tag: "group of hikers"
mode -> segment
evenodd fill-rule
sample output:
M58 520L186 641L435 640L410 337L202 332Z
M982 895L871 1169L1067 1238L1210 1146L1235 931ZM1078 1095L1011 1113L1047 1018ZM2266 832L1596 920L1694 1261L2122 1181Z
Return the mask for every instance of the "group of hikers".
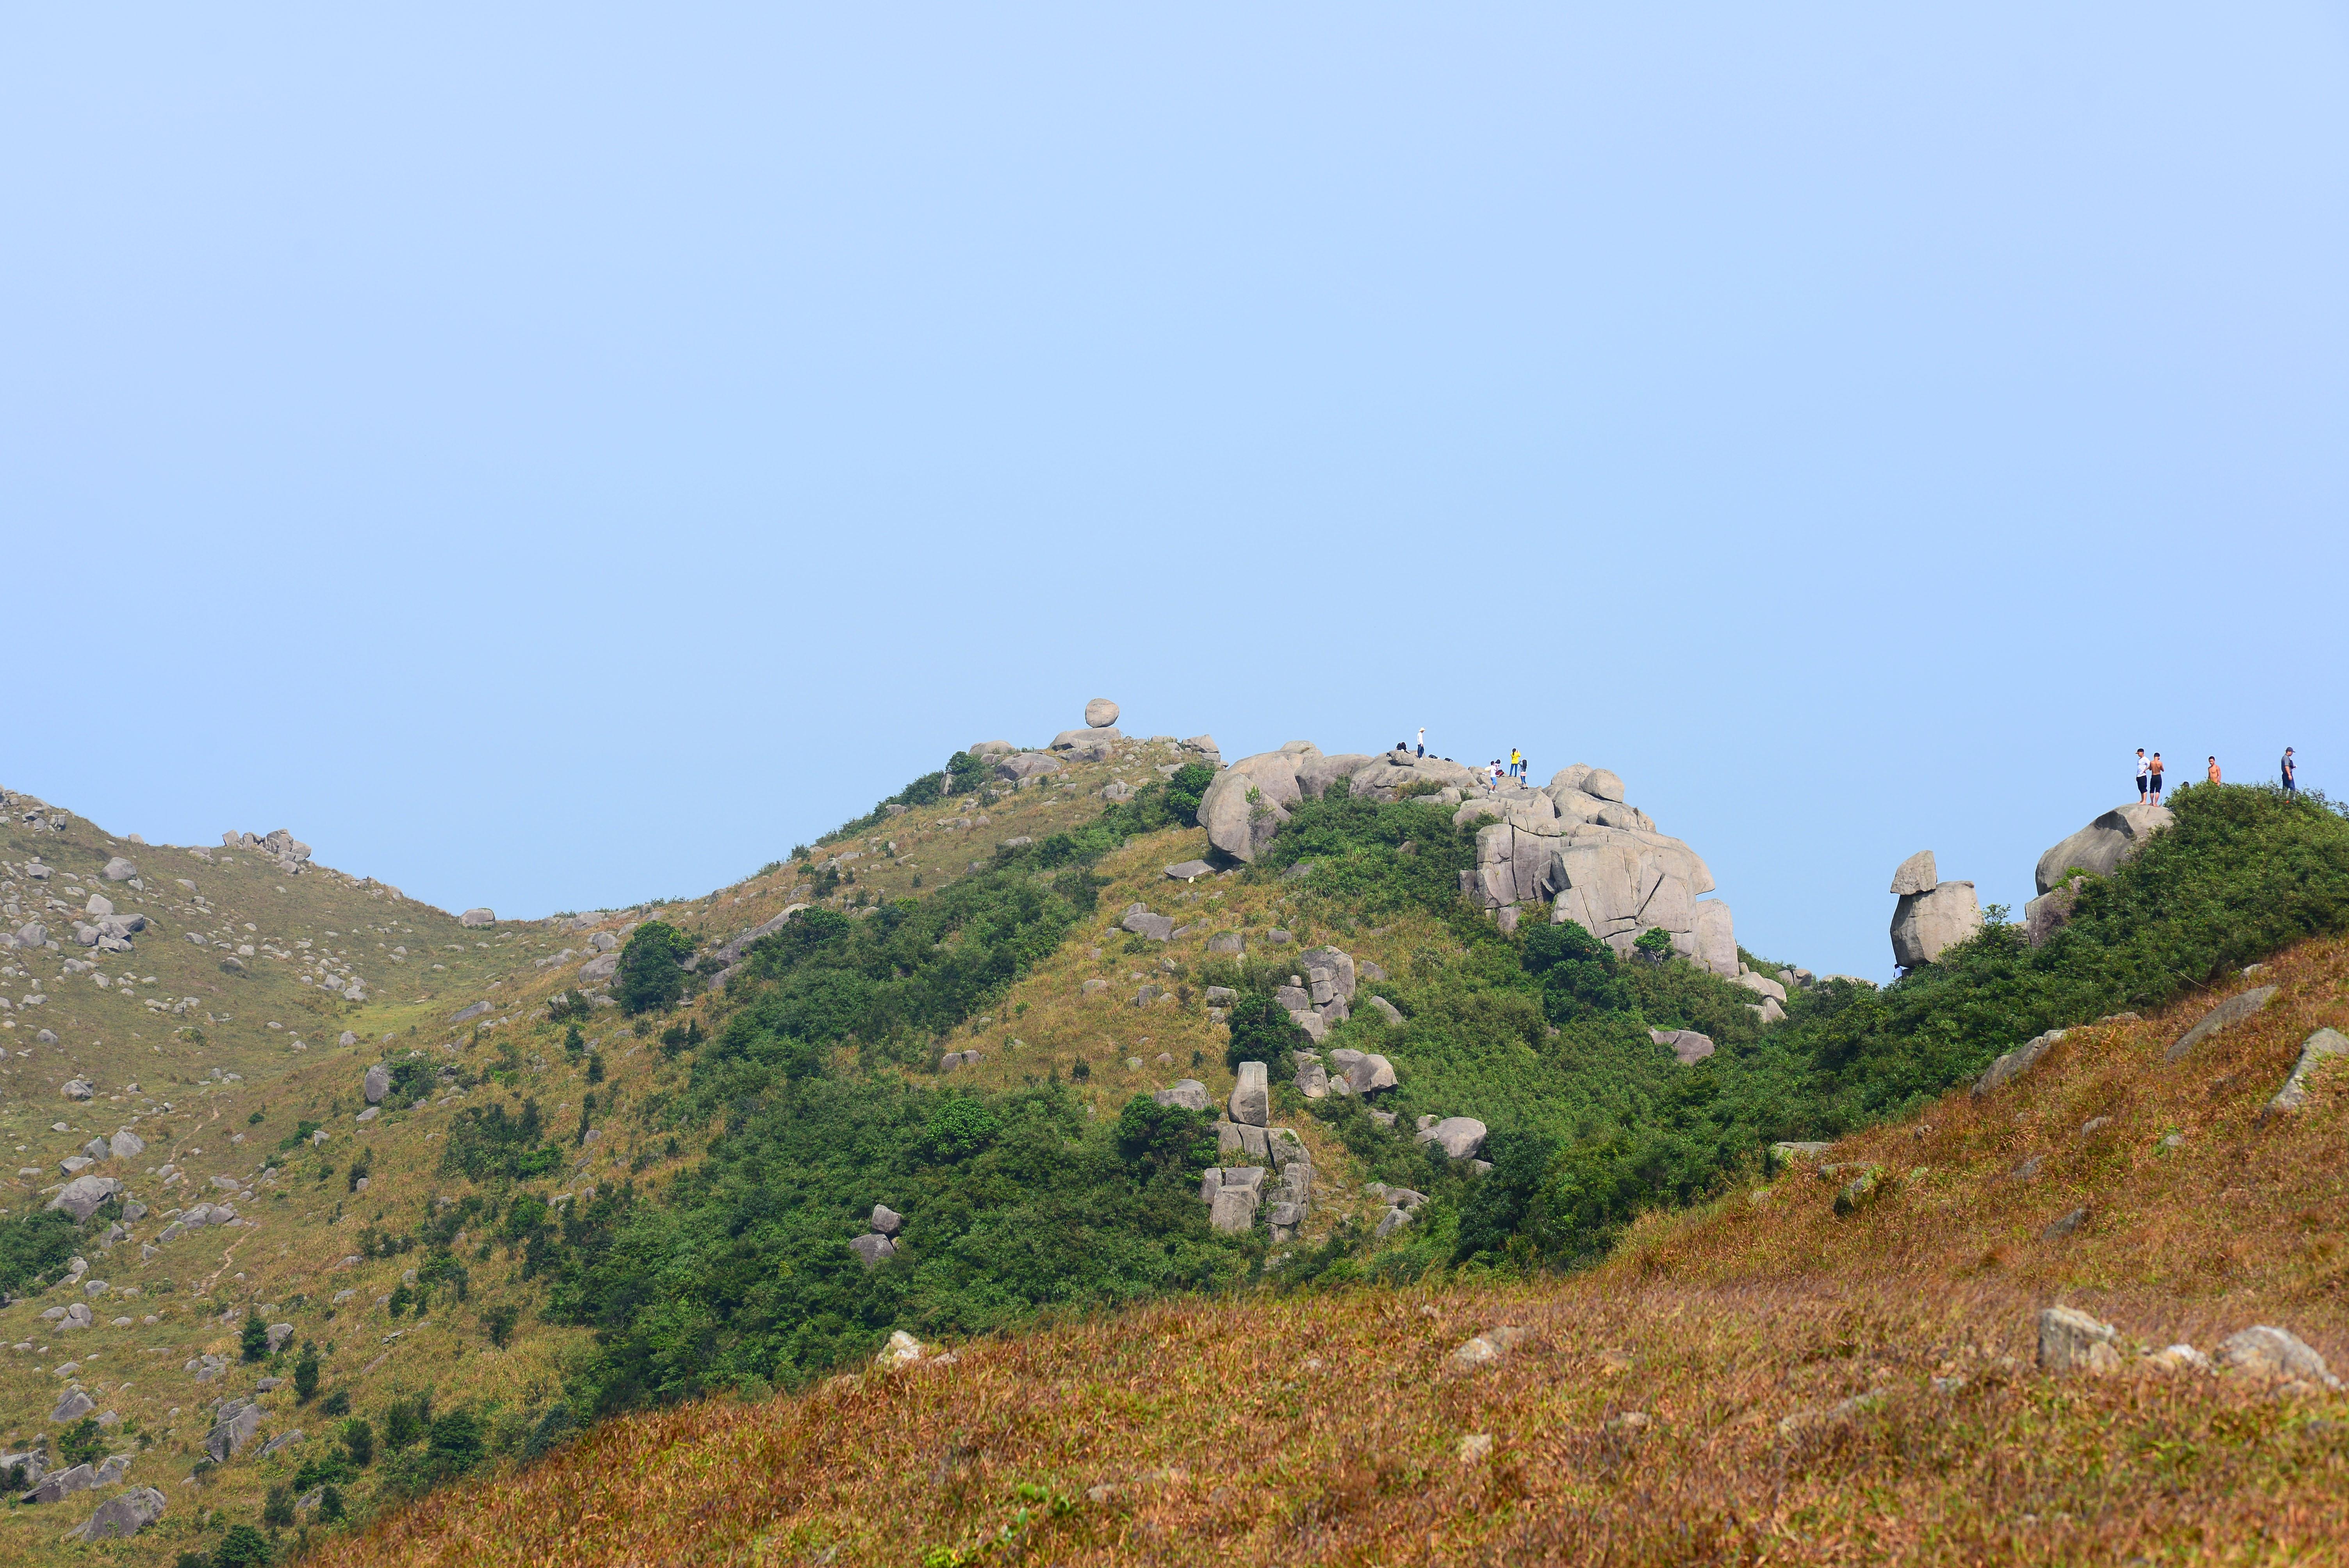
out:
M1507 759L1495 758L1489 764L1492 787L1498 789L1506 781L1520 785L1529 780L1532 771L1530 760L1518 748L1512 748ZM1418 731L1416 744L1408 748L1399 740L1394 748L1398 753L1409 749L1414 757L1424 758L1426 754L1425 729L1423 726Z
M2158 750L2149 756L2143 748L2138 748L2135 758L2135 778L2140 804L2159 804L2164 784L2165 765ZM2296 769L2293 748L2286 747L2280 763L2282 787L2286 794L2296 793ZM2221 768L2213 754L2207 758L2206 780L2213 786L2223 782Z

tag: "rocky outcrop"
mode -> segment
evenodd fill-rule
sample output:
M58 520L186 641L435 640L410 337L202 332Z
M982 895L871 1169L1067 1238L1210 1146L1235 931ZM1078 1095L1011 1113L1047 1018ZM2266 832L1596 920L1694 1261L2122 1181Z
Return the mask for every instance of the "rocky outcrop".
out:
M1047 753L1034 752L1019 752L1001 758L996 764L996 773L999 779L1015 783L1024 783L1033 779L1059 772L1062 766L1060 759Z
M2069 923L2079 895L2086 884L2086 877L2075 876L2027 902L2024 907L2024 933L2027 943L2033 947L2044 945L2055 932Z
M264 1414L257 1405L232 1398L221 1407L213 1426L204 1440L205 1449L215 1462L225 1462L243 1448L259 1429Z
M2309 1081L2317 1069L2328 1059L2349 1055L2349 1038L2331 1028L2320 1028L2307 1038L2293 1069L2282 1089L2272 1098L2263 1111L2268 1116L2286 1114L2302 1109L2307 1102Z
M46 1207L68 1213L78 1223L85 1221L109 1198L123 1190L123 1183L113 1178L84 1174L75 1177L62 1187Z
M2173 824L2174 817L2169 809L2156 805L2129 804L2108 811L2044 852L2033 872L2038 893L2045 894L2059 885L2074 869L2098 876L2107 876L2136 853L2152 834Z
M1716 1046L1711 1037L1693 1030L1667 1030L1651 1029L1651 1037L1657 1044L1670 1048L1682 1065L1690 1066L1713 1055Z
M1474 1159L1480 1151L1489 1130L1481 1120L1467 1117L1449 1117L1433 1122L1417 1132L1416 1142L1438 1146L1450 1160Z
M1269 1110L1268 1069L1262 1061L1241 1061L1237 1068L1235 1085L1228 1100L1229 1115L1234 1123L1260 1127L1268 1126Z
M2068 1031L2054 1029L2042 1033L2016 1049L1998 1057L1970 1090L1971 1099L1982 1099L2021 1076L2036 1064Z

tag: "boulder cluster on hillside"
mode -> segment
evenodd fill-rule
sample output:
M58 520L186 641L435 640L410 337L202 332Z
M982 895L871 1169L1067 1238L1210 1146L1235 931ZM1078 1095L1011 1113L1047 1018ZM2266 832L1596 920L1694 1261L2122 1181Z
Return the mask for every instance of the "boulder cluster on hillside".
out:
M1495 782L1477 769L1401 748L1381 754L1325 754L1312 742L1292 741L1278 750L1240 758L1218 775L1202 800L1197 819L1216 848L1239 861L1253 861L1300 801L1341 787L1348 794L1389 802L1415 797L1453 808L1455 825L1479 822L1476 867L1462 875L1462 891L1512 928L1524 909L1546 904L1552 922L1575 922L1626 954L1646 931L1662 928L1676 952L1725 978L1739 971L1731 911L1723 901L1701 898L1717 885L1702 859L1682 841L1661 834L1649 815L1627 802L1623 780L1611 771L1580 763L1557 771L1545 787Z

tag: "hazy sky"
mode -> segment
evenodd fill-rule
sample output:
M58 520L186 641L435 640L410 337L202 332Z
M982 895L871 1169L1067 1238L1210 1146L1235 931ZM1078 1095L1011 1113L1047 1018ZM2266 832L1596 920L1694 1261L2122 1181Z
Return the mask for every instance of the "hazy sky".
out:
M977 738L1040 742L1109 695L1135 733L1216 734L1231 758L1295 738L1371 750L1423 725L1444 754L1599 763L1710 861L1748 947L1816 968L1889 975L1889 872L1914 849L2019 911L2039 851L2130 793L2132 749L2256 779L2293 743L2308 784L2343 789L2349 435L2349 27L2340 5L1997 5L1619 6L748 7L16 8L0 50L0 565L9 648L0 780L159 842L289 826L328 863L512 916L709 890L815 836Z

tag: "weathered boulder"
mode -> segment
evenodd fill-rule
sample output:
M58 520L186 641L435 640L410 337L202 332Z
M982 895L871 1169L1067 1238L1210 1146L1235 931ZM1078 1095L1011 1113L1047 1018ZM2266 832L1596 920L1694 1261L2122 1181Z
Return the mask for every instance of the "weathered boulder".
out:
M1358 987L1356 963L1350 955L1333 946L1324 945L1305 950L1299 955L1310 1006L1322 1009L1335 1004L1350 1003Z
M1378 757L1361 754L1339 754L1312 757L1298 768L1294 775L1301 794L1306 797L1319 799L1333 786L1342 780L1350 780L1355 773L1381 760Z
M1060 732L1050 744L1049 749L1073 760L1085 761L1101 761L1109 759L1113 754L1115 742L1123 738L1114 727L1102 728L1083 728Z
M380 1104L388 1094L391 1084L391 1074L388 1065L379 1063L370 1067L364 1076L362 1088L364 1098L368 1104Z
M1381 1016L1389 1025L1401 1025L1403 1021L1402 1014L1385 997L1374 995L1369 998L1369 1006Z
M122 1190L122 1183L114 1178L84 1174L75 1177L62 1187L46 1207L67 1212L78 1223L85 1221L108 1199Z
M1059 758L1043 752L1019 752L1000 758L996 765L997 775L1003 779L1019 782L1061 771L1062 764Z
M2308 1096L2308 1083L2313 1074L2326 1059L2349 1055L2349 1038L2331 1028L2320 1028L2307 1038L2295 1066L2287 1081L2264 1109L2269 1116L2296 1111L2305 1105Z
M2220 1001L2168 1049L2165 1059L2174 1062L2184 1057L2204 1040L2252 1016L2277 995L2279 987L2270 984Z
M2106 877L2134 854L2152 834L2171 825L2175 819L2169 809L2158 805L2129 804L2106 812L2044 852L2033 870L2037 892L2044 894L2053 890L2073 869Z
M1458 1160L1473 1158L1480 1151L1488 1130L1483 1121L1468 1117L1449 1117L1442 1119L1417 1132L1416 1141L1423 1144L1432 1143L1441 1148L1448 1159Z
M578 971L578 978L584 982L596 982L610 979L616 973L621 958L620 951L613 950L601 953L583 964Z
M904 1222L903 1216L885 1205L875 1203L868 1221L872 1231L882 1235L893 1237L898 1233Z
M1237 1069L1235 1085L1228 1100L1230 1119L1235 1123L1261 1128L1268 1124L1269 1102L1268 1065L1260 1061L1242 1061Z
M2027 902L2024 907L2024 930L2026 940L2032 947L2041 946L2058 930L2069 922L2080 892L2086 884L2085 877L2077 876Z
M1982 926L1983 918L1972 882L1940 882L1930 892L1903 895L1896 908L1889 931L1896 964L1904 968L1914 968L1935 961L1943 952L1973 935Z
M1746 971L1735 976L1733 983L1757 995L1775 999L1783 1004L1786 999L1787 994L1783 984L1756 973Z
M64 1424L75 1421L95 1409L95 1401L87 1392L78 1389L69 1389L58 1400L48 1418L51 1424Z
M2118 1371L2122 1362L2114 1343L2116 1328L2073 1308L2054 1306L2042 1310L2038 1315L2037 1362L2041 1370L2056 1375L2083 1374L2104 1376Z
M480 928L492 925L497 922L493 911L486 907L476 907L463 911L460 917L460 925L471 928Z
M1206 861L1191 860L1164 867L1165 875L1171 879L1190 882L1212 874L1213 869Z
M150 1486L121 1494L102 1502L90 1518L68 1537L85 1542L129 1538L161 1517L168 1502L163 1492Z
M1903 896L1931 892L1938 884L1934 853L1930 850L1920 851L1902 861L1894 873L1889 890L1892 894Z
M226 1462L258 1431L264 1414L257 1405L233 1400L222 1406L214 1425L204 1440L204 1447L215 1462Z
M1695 903L1694 957L1699 965L1714 975L1725 978L1733 977L1740 968L1731 909L1720 900L1705 900Z
M1358 1096L1396 1087L1397 1080L1393 1067L1382 1054L1364 1053L1344 1067L1344 1078L1350 1091ZM1333 1053L1331 1060L1335 1063L1339 1053Z
M1251 861L1289 816L1287 810L1271 792L1266 790L1256 776L1236 766L1218 774L1204 794L1196 819L1216 848L1243 861ZM1295 799L1293 774L1290 780L1291 798Z
M2342 1387L2340 1380L2330 1373L2324 1357L2287 1330L2271 1326L2256 1326L2231 1336L2218 1346L2216 1358L2220 1365L2256 1378L2305 1385L2316 1389L2337 1390Z
M850 1249L856 1253L868 1270L876 1266L895 1254L896 1248L889 1236L869 1232L850 1240Z
M978 759L1006 757L1014 753L1017 749L1010 742L1000 740L989 740L971 744L967 749L968 755Z
M142 1153L146 1147L144 1140L127 1128L117 1130L107 1142L107 1149L109 1156L116 1159L132 1159Z
M138 867L131 861L119 856L108 860L102 873L107 881L118 882L129 881L139 875Z
M1095 729L1115 726L1120 716L1120 708L1116 703L1107 698L1093 698L1086 704L1083 717L1087 726Z
M1677 1060L1682 1065L1692 1065L1713 1055L1716 1047L1711 1037L1693 1030L1651 1030L1651 1038L1658 1044L1671 1049Z
M1143 905L1136 903L1129 907L1121 920L1121 926L1128 932L1155 941L1165 941L1170 938L1176 925L1172 918L1152 913Z
M1205 1113L1211 1109L1212 1099L1205 1085L1197 1080L1185 1079L1165 1089L1156 1091L1153 1099L1162 1106L1176 1106Z
M1971 1098L1982 1099L2026 1072L2065 1036L2067 1030L2054 1029L2042 1033L2016 1049L1998 1057L1971 1089Z
M87 1101L94 1098L95 1088L86 1078L77 1077L67 1080L60 1088L59 1093L65 1098L79 1101ZM49 1039L39 1043L54 1043L55 1037L51 1036ZM44 1030L41 1034L47 1035L49 1031Z

